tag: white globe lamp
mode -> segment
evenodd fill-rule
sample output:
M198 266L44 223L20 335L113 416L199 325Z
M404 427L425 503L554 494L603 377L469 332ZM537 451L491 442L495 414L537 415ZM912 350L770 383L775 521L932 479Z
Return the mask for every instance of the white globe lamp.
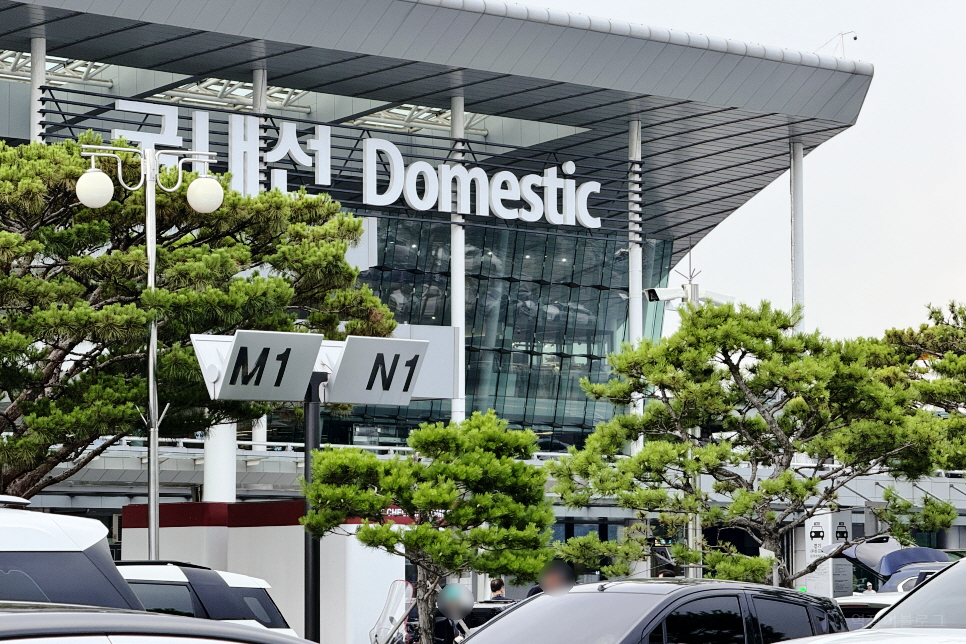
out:
M113 199L115 186L109 176L99 169L90 168L78 180L76 186L76 193L78 198L83 205L92 209L102 208Z
M187 190L187 200L192 209L199 213L204 214L212 213L222 205L224 198L224 191L221 185L215 178L208 176L203 176L197 178L190 183Z

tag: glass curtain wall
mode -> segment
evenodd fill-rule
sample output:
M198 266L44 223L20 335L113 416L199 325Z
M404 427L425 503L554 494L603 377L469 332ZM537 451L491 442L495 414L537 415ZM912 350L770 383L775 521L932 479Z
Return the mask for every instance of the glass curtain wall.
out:
M485 228L466 226L466 285L467 411L493 409L517 428L531 428L540 436L540 450L563 451L570 445L580 446L597 423L613 416L616 410L609 403L591 401L580 388L581 377L601 382L610 376L605 357L627 340L627 242L616 238L566 237L535 230ZM378 265L360 276L390 308L399 323L438 325L449 324L449 223L378 218ZM322 441L341 444L403 445L410 430L425 421L448 421L449 401L414 401L408 408L357 406L350 417L325 416ZM665 287L670 267L671 241L647 240L644 255L644 285ZM652 338L660 337L664 305L645 302L645 335Z

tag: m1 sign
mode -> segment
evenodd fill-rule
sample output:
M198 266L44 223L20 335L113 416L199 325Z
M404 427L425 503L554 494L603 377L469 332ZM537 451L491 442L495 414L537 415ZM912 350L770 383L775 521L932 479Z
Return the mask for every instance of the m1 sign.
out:
M314 369L324 340L319 334L239 330L232 336L192 335L191 338L212 400L241 400L287 402L303 400L309 380Z

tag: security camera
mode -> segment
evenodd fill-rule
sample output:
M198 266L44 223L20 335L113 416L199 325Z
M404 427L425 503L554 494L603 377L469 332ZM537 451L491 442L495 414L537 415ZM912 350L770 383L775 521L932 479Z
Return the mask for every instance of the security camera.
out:
M684 299L684 294L682 288L652 288L650 289L645 289L648 301L651 302L666 301L680 299Z

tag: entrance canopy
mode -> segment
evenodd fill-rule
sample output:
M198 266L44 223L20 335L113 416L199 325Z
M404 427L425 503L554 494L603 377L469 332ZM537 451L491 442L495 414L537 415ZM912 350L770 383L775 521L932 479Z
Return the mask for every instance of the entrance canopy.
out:
M626 169L627 123L634 118L642 121L644 177L643 230L648 237L672 241L678 257L726 217L789 167L789 141L802 141L806 153L856 122L874 71L870 64L488 0L187 0L164 2L153 0L0 0L0 48L29 52L31 36L45 36L49 55L183 74L190 77L249 81L255 68L265 68L272 86L385 101L381 109L402 103L448 108L451 96L462 95L470 112L579 127L582 132L541 144L540 149L581 158L581 174Z

